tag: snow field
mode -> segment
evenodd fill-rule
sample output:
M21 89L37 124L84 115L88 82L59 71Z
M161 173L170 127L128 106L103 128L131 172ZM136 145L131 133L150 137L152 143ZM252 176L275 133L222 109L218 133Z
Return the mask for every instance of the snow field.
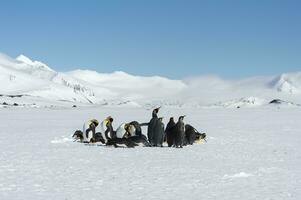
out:
M0 199L224 199L301 199L301 161L300 136L301 124L299 123L301 110L296 108L289 108L279 109L275 108L229 109L174 109L164 108L159 112L159 116L164 116L165 125L170 115L177 117L183 114L187 115L185 121L196 127L199 131L207 133L208 143L198 144L181 149L169 148L146 148L138 147L133 149L115 148L93 145L86 145L72 141L71 136L76 129L81 129L85 120L92 118L103 119L110 114L114 119L113 125L116 129L121 123L136 120L147 123L151 116L151 111L138 108L109 108L95 107L93 108L63 109L0 109L0 133L2 137L0 141Z

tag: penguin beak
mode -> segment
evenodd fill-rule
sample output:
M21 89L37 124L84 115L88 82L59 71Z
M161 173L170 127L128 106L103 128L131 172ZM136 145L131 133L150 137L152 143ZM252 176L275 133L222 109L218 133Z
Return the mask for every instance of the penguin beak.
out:
M161 106L157 108L154 110L158 113L161 107Z
M179 119L184 120L184 118L186 115L182 116L180 116Z

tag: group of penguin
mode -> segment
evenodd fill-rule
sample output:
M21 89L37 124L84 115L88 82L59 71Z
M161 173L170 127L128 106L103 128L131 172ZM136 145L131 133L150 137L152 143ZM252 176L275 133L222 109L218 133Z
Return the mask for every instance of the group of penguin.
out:
M77 141L90 144L99 142L107 146L122 147L128 147L128 148L137 146L154 147L163 147L163 143L167 142L168 147L172 147L181 148L186 145L191 145L202 140L206 141L206 133L199 133L193 126L184 123L184 116L180 116L177 122L175 122L173 117L171 117L165 129L161 116L159 119L158 114L160 107L153 109L151 120L147 123L141 123L134 121L127 123L122 124L114 131L112 126L113 118L109 116L99 125L99 122L95 119L90 120L84 124L83 131L78 130L73 134L73 138ZM142 126L147 126L147 138L142 132Z

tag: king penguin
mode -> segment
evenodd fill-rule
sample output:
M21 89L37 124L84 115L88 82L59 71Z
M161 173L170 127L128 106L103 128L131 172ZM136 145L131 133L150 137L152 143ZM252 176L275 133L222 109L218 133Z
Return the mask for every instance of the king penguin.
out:
M165 131L166 141L168 145L168 147L170 147L174 145L174 138L175 140L173 128L175 126L175 122L173 117L171 117L166 127Z
M163 118L161 117L159 118L158 118L157 122L154 127L153 138L153 146L161 147L163 146L164 134L164 127Z
M96 127L97 127L99 123L98 120L94 119L92 119L84 123L83 128L83 142L87 143L91 142L95 142L95 137Z
M192 145L195 141L196 139L196 135L198 132L194 127L188 124L186 124L185 127L185 136L187 144L188 145Z
M148 128L147 135L149 141L152 146L156 145L155 144L154 139L154 135L155 127L157 126L158 120L159 120L157 115L160 109L160 107L159 107L155 109L154 109L152 113L152 118L148 124Z
M183 121L185 116L180 116L178 120L178 121L174 127L175 141L175 147L180 148L178 147L182 148L183 146L185 135L185 126Z
M135 129L135 130L132 136L142 136L142 131L140 123L136 121L131 121L129 124L133 126Z
M197 143L201 142L202 140L206 141L206 133L201 133L192 126L188 124L186 124L185 127L185 137L188 145L191 145L196 142Z

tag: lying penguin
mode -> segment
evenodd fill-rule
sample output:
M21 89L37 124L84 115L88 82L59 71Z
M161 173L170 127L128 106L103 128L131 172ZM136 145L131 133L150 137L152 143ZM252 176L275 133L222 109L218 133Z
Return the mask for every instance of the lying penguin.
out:
M97 125L98 127L99 122L95 119L92 119L84 123L83 127L83 131L79 130L75 131L75 132L72 137L76 140L74 141L78 141L86 143L93 142L95 141L95 132Z
M83 142L87 143L92 142L94 142L95 138L95 135L96 129L99 123L98 120L94 119L92 119L84 123L83 128Z
M83 132L80 130L76 130L72 137L74 139L74 143L76 141L80 142L87 143L89 142L85 142L84 139ZM91 143L100 142L104 144L106 143L106 142L101 133L100 132L96 132L98 133L95 133L95 137L93 141L91 141Z
M140 130L137 135L137 128L139 124L130 122L132 123L124 123L120 125L114 133L115 137L111 138L112 137L105 137L109 134L103 134L109 129L108 127L106 131L103 125L100 129L103 132L97 132L96 131L94 140L91 142L95 143L99 142L103 144L108 146L132 148L136 146L142 146L149 147L150 145L145 135L142 134ZM74 139L80 142L83 142L83 132L79 130L77 130L73 135ZM140 129L141 131L141 126Z
M203 141L207 142L206 137L206 133L198 133L196 134L196 138L195 142L198 143L202 143L202 141Z
M133 122L121 124L116 131L116 134L117 138L121 139L123 139L119 141L127 141L127 142L135 144L135 146L150 146L149 142L147 140L146 136L142 134L141 129L141 128L138 122L134 121Z
M128 123L134 127L133 136L142 136L143 134L142 133L141 124L139 122L135 121L130 121L132 122Z
M116 148L122 147L125 148L135 148L133 147L138 146L138 144L136 144L136 143L132 141L127 139L128 138L112 138L114 139L109 139L106 144L106 146L114 146Z
M130 139L141 146L149 147L151 146L150 143L149 143L147 138L142 132L141 124L140 123L136 121L133 121L129 123L130 125L134 127L134 128L129 129L133 131L130 131L131 135L129 138Z
M75 141L83 142L83 132L80 130L76 130L72 137L72 138L76 140L73 141Z
M186 124L185 127L185 139L184 144L187 145L193 145L193 143L199 143L203 140L206 141L206 133L200 133L192 126L188 124Z

